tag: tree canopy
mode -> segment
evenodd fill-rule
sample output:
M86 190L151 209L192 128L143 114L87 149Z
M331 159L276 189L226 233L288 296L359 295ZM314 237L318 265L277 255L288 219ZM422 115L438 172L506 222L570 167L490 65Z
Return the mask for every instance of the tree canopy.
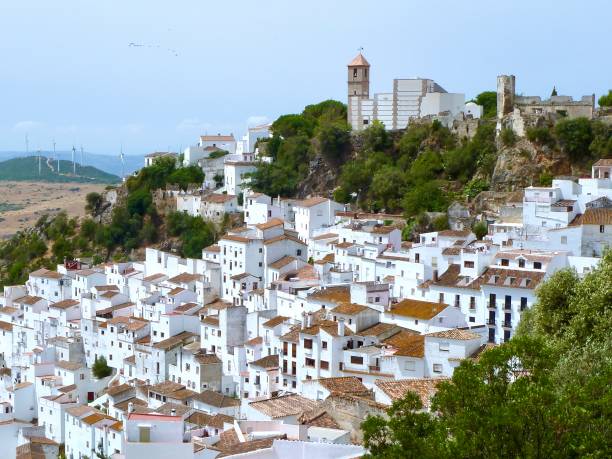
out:
M426 458L523 457L528 458L609 457L612 450L612 436L610 431L612 408L612 333L612 252L607 252L597 268L581 279L571 270L560 270L538 289L536 303L532 309L524 312L517 335L508 342L482 353L478 360L465 359L455 370L452 379L438 383L438 390L431 403L431 413L422 410L421 400L411 393L391 406L386 417L368 417L362 425L365 445L371 458Z

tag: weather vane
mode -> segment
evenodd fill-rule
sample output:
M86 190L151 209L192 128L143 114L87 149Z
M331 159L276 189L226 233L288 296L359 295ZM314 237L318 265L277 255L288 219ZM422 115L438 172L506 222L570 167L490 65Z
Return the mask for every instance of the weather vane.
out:
M363 47L359 47L358 49L359 53L363 53L361 52L365 49Z

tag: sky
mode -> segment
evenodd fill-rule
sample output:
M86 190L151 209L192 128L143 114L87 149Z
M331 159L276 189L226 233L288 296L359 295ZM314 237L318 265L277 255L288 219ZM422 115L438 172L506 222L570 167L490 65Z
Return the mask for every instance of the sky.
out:
M497 74L515 74L517 94L549 96L554 84L560 95L602 94L612 87L612 65L608 20L612 15L612 3L608 0L505 0L372 1L312 0L227 0L220 2L205 0L0 0L0 150L25 150L26 134L30 149L50 149L54 139L59 150L69 150L75 143L94 153L117 154L121 147L127 155L179 149L195 143L199 135L207 133L244 133L248 125L259 124L288 113L299 113L305 105L331 98L346 101L346 65L362 46L371 66L371 93L391 91L393 78L421 76L433 79L448 91L466 93L466 100L485 90L495 90Z

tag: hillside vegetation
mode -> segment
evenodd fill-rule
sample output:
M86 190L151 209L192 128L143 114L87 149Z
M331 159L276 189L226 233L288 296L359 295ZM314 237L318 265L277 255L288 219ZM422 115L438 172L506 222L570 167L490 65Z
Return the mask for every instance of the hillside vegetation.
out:
M191 257L200 257L202 248L213 243L217 236L217 228L211 222L176 212L166 215L155 206L153 193L171 183L185 189L191 184L201 185L204 178L202 171L195 167L177 168L174 159L164 157L148 167L141 169L137 175L130 177L118 191L119 201L111 209L101 194L89 193L84 204L90 216L80 220L68 218L64 212L53 218L42 216L33 228L20 232L8 240L0 243L0 286L23 283L30 272L42 266L52 268L58 263L78 257L91 258L95 264L110 259L119 260L129 259L134 251L161 242L173 241L178 254ZM100 217L103 212L110 212L109 218L104 223Z
M525 185L547 185L556 173L588 173L591 163L600 158L612 157L612 127L601 122L584 118L560 120L556 125L544 123L528 130L526 138L520 139L507 128L496 137L494 92L484 92L475 99L485 106L485 116L472 139L460 138L437 121L413 122L406 130L389 132L377 121L363 131L351 133L346 121L346 107L342 103L330 100L306 107L302 113L281 116L272 125L274 136L269 140L260 142L261 149L275 161L271 164L261 162L253 176L253 189L274 196L301 197L307 193L328 193L331 184L334 199L344 203L351 203L361 210L402 213L408 218L414 218L426 211L445 211L451 202L469 200L482 191L494 188L499 190L518 189ZM315 167L322 162L324 167Z
M507 343L483 353L477 361L463 360L450 381L441 383L431 405L434 414L421 412L422 400L413 393L394 403L388 411L389 418L370 417L362 424L365 446L370 450L369 458L570 458L576 457L601 458L610 457L612 450L612 333L612 252L608 252L602 259L599 267L581 280L570 269L559 271L537 290L538 302L522 316L518 334Z
M73 164L71 161L59 160L59 174L57 171L57 161L44 157L40 157L40 174L39 171L39 158L35 156L27 157L15 158L0 162L0 180L11 181L65 182L114 184L119 182L120 178L115 175L107 173L91 166L83 166L76 164L76 174L73 174Z

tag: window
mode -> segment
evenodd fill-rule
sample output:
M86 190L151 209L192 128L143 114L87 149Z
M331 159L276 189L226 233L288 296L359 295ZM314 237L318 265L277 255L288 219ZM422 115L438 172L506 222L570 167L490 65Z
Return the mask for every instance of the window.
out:
M150 427L148 426L138 426L139 430L139 441L142 443L149 443L150 441Z
M329 368L329 363L326 361L321 360L320 363L320 369L323 370L328 370Z
M509 260L507 259L501 259L501 266L509 266Z
M303 344L304 348L307 349L312 349L312 345L313 343L312 339L304 339Z
M523 311L527 308L527 298L525 297L521 297L520 304L520 310Z
M436 373L442 373L443 368L442 365L443 364L434 364L433 367L433 372Z
M600 233L604 233L605 231L605 225L600 225L599 230Z
M327 349L328 343L326 341L322 341L321 344L322 345L322 349Z
M353 364L363 364L363 357L359 356L354 356L353 354L350 358L350 362Z
M533 268L536 269L542 269L542 265L541 262L534 262L533 264Z
M354 68L353 71L353 78L357 78L358 74L358 72L357 68Z
M474 268L474 262L472 261L464 261L464 267L467 268Z
M311 358L305 358L305 366L310 367L314 367L315 365L315 360Z
M518 264L519 268L524 268L525 266L525 259L521 258L518 260Z

